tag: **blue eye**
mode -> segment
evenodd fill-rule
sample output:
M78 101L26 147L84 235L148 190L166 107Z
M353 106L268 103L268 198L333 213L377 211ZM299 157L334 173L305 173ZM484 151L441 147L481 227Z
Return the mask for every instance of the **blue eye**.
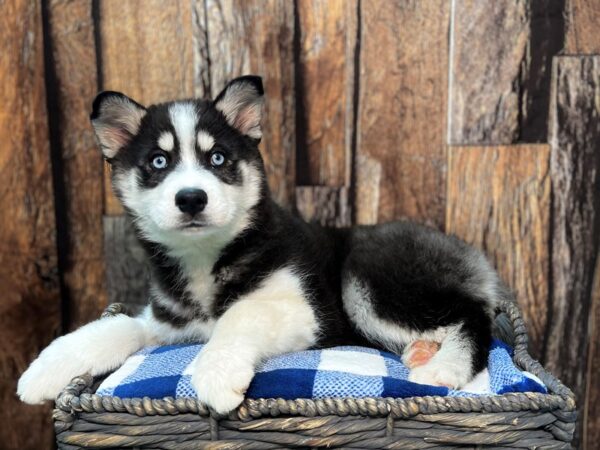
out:
M225 156L220 152L213 152L211 156L211 165L215 167L217 167L223 165L225 161Z
M168 166L168 162L167 157L161 154L158 154L154 156L153 157L151 161L152 166L156 169L161 170L167 167Z

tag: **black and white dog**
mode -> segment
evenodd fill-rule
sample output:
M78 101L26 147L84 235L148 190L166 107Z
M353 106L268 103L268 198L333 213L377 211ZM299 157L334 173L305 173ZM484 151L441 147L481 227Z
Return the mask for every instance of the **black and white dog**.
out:
M31 365L19 380L18 393L24 402L37 403L54 398L73 377L86 372L99 376L121 365L127 357L144 346L193 340L207 342L195 363L192 381L200 400L222 414L240 405L258 362L270 356L314 347L356 343L380 347L408 357L413 343L424 340L441 343L439 350L426 363L412 369L410 380L420 383L461 387L485 366L491 337L492 318L496 302L512 297L483 255L461 241L425 227L406 222L328 230L302 221L277 206L270 197L258 144L261 138L263 87L260 77L246 76L231 81L214 101L202 100L179 101L144 107L119 92L103 92L94 101L91 119L105 158L112 164L114 189L132 220L153 266L150 303L141 316L131 318L124 315L98 320L55 340Z

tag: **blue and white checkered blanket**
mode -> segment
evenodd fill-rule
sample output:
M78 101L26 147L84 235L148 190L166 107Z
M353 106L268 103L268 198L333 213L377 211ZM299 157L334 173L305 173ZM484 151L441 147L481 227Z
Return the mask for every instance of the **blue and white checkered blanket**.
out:
M470 396L532 391L545 393L546 389L542 382L533 375L516 368L512 361L512 349L496 339L491 348L488 367L460 391L445 388L417 384L407 380L409 372L397 355L369 348L350 346L305 351L273 357L260 366L247 392L247 398L281 398L285 399L341 397L389 397L400 398L431 395ZM121 368L106 378L99 388L96 394L123 398L144 397L154 398L173 397L195 397L195 392L191 384L191 376L195 359L203 346L198 344L147 347L131 356Z

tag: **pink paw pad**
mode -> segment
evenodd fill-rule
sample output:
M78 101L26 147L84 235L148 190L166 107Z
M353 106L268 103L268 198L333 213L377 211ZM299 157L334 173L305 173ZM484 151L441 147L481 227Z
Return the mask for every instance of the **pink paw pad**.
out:
M424 365L436 354L440 347L440 343L429 341L417 340L408 345L403 354L403 362L406 367L410 369Z

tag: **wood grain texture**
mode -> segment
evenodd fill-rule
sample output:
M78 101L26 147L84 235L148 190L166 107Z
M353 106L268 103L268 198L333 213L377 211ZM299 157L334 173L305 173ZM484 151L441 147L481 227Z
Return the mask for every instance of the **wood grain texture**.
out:
M553 57L561 53L564 47L565 29L565 0L537 0L528 2L530 30L526 56L521 69L520 85L519 126L518 142L535 142L546 143L548 134L548 114Z
M266 99L261 149L274 199L281 204L293 206L295 181L295 96L294 73L295 69L293 40L294 36L294 2L274 0L197 0L195 8L196 23L200 28L194 32L197 42L202 42L201 36L206 36L208 51L196 51L197 63L204 66L204 73L195 73L196 80L210 80L209 92L202 84L196 86L196 95L216 96L228 80L243 74L256 74L263 77ZM202 59L203 54L209 59Z
M450 147L449 152L446 220L447 232L456 235L485 252L499 272L502 278L515 293L527 324L530 337L530 352L535 359L542 354L542 345L548 321L547 310L550 258L548 245L550 229L550 150L548 145L531 145L469 147Z
M148 300L149 272L148 263L146 254L136 237L132 226L126 216L105 216L104 221L104 247L108 263L106 268L108 297L109 303L123 303L129 305L146 305Z
M345 187L338 188L326 186L301 186L296 188L296 203L297 209L301 216L305 220L309 222L316 222L322 225L327 226L343 227L351 225L351 212L349 208L349 189Z
M3 406L0 410L0 447L11 450L51 448L53 437L49 405L34 407L21 403L16 396L16 380L39 352L60 330L60 299L55 236L56 232L47 122L41 3L27 0L10 0L0 5L0 109L0 211L0 285L2 292L0 299L0 400Z
M444 227L446 153L445 136L447 114L449 2L441 0L423 1L410 0L401 2L377 1L361 2L360 17L361 22L360 83L356 159L356 218L359 223L407 218L429 223L439 228Z
M297 114L298 134L297 140L298 184L331 186L338 187L348 185L350 181L351 151L354 120L354 89L357 13L357 1L321 0L316 1L302 0L297 3L297 18L299 41L299 51L297 67L299 101Z
M549 141L552 148L552 180L553 200L552 273L550 287L550 319L547 331L543 360L548 368L576 393L580 406L584 404L589 344L589 320L592 309L592 287L600 236L600 118L600 56L578 57L555 57L553 68L553 79L549 126ZM576 434L577 439L581 439L582 425L580 420Z
M578 53L589 54L600 53L600 36L597 29L600 25L600 3L596 0L566 0L568 6L567 15L567 30L565 38L565 52L569 54L574 54Z
M190 2L151 0L101 0L99 4L100 13L101 85L102 90L114 90L123 92L143 104L192 97L194 93L193 45L192 32L192 6ZM110 215L122 214L122 208L112 193L109 183L106 183L105 212Z
M50 84L53 91L48 94L53 109L50 123L52 140L56 148L53 163L58 177L56 195L66 208L60 211L59 248L61 252L62 295L68 311L62 311L69 319L69 328L74 329L98 317L107 305L102 234L103 194L103 162L88 119L90 104L97 92L97 77L91 2L76 2L64 0L55 0L48 3L48 38L51 49L52 73Z
M596 268L592 292L592 310L590 318L589 342L588 365L586 377L586 394L585 403L581 406L583 427L584 427L582 440L584 448L591 450L600 440L600 385L597 378L600 374L600 248L596 257Z
M496 0L492 2L483 2L476 0L454 0L453 19L450 77L448 139L451 144L510 144L517 140L519 133L522 70L527 63L530 28L529 0Z

